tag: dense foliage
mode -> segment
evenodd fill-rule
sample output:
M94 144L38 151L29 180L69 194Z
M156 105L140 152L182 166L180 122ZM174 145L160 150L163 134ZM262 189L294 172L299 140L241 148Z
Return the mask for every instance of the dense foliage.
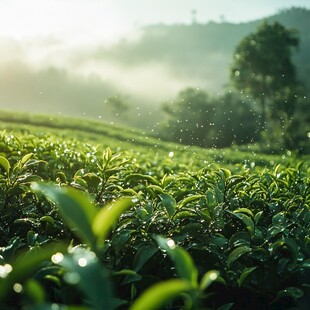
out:
M119 144L116 139L111 145L113 153L104 141L97 146L90 141L62 138L58 131L53 134L38 128L36 135L27 131L10 133L3 131L0 137L0 207L1 211L0 256L0 300L2 309L132 309L156 309L163 307L170 309L244 309L248 307L255 309L283 309L295 307L306 310L309 306L309 249L310 197L309 160L302 164L274 158L269 168L260 165L263 159L252 154L243 159L241 153L231 153L230 161L220 153L190 148L175 148L168 153L165 143L151 149L142 145Z
M258 140L260 128L259 123L259 114L252 103L247 99L235 93L229 92L220 96L214 97L209 96L204 90L191 88L187 88L179 93L175 100L163 103L163 109L168 115L168 120L164 123L160 129L160 135L165 139L175 141L187 145L195 145L203 147L226 147L235 144L245 144L252 143Z
M309 153L308 133L310 129L309 115L310 111L309 99L307 99L305 87L297 80L297 73L292 58L292 49L297 47L299 43L299 38L296 32L287 28L276 22L272 24L264 23L254 32L243 38L235 48L230 72L231 84L239 93L229 91L223 94L211 97L204 90L188 88L180 92L174 100L163 104L163 110L169 116L163 126L160 134L166 139L189 145L196 145L206 147L225 147L234 144L240 144L260 142L262 151L278 152L284 149L293 150L304 154Z

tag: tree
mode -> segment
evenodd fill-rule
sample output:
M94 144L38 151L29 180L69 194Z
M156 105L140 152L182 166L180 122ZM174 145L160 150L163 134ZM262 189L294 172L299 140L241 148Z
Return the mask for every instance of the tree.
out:
M288 89L295 89L298 84L296 77L296 71L291 59L292 55L292 48L298 46L299 40L295 31L288 29L276 22L271 25L265 23L260 26L256 32L250 34L239 43L235 50L230 75L233 85L239 90L249 95L260 102L261 114L261 129L265 129L269 110L270 110L276 98L281 97L285 103L284 96ZM290 101L290 105L295 104Z
M117 96L112 96L105 100L105 105L106 103L113 114L113 116L119 117L123 117L128 111L130 108L129 104L126 101L126 100L116 95Z
M243 144L256 141L258 134L256 130L257 117L251 106L251 102L247 102L239 95L235 93L228 93L212 98L205 92L201 90L192 88L187 88L179 93L174 101L163 104L163 110L167 113L169 118L165 126L162 127L161 133L161 137L184 144L206 147L229 147L232 143Z
M252 102L240 94L233 92L226 92L218 98L218 102L216 106L216 118L214 122L215 124L216 138L216 146L221 147L225 147L229 146L233 143L238 144L238 145L252 143L258 140L259 133L258 135L257 125L258 119L257 114L254 110Z
M164 138L188 145L209 146L208 143L207 138L214 125L215 105L214 101L202 90L193 88L187 88L179 93L175 100L171 102L165 102L162 107L163 111L167 114L169 118L166 125L162 127L161 134Z

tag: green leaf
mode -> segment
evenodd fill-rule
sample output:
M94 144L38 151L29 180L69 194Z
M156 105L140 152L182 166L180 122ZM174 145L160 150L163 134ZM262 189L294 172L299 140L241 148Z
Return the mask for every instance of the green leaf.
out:
M219 188L215 187L214 190L216 195L217 201L219 204L223 202L224 200L224 196L222 192Z
M210 207L214 207L215 203L215 198L214 193L209 190L206 193L208 205Z
M219 275L218 271L212 270L204 274L201 280L200 284L200 288L201 290L205 290L211 283L217 279Z
M234 209L233 213L242 213L247 215L253 218L254 216L251 210L247 208L240 208L235 210Z
M139 274L135 271L130 269L122 269L122 270L115 272L113 272L113 276L135 276Z
M158 247L156 247L153 245L146 245L144 246L139 248L134 258L134 262L133 260L134 265L134 269L135 271L139 271L152 256L158 251Z
M296 300L302 297L303 297L304 293L301 289L294 287L287 287L286 289L279 291L277 295L275 300L278 300L284 297L290 297Z
M183 207L189 203L193 201L198 200L205 197L204 195L192 195L188 197L187 197L180 202L178 204L178 208L182 208Z
M95 218L96 210L93 204L91 203L90 198L81 192L67 187L63 188L56 187L48 184L40 183L33 183L32 188L36 191L42 191L45 195L56 203L59 209L61 215L65 221L75 234L83 241L93 248L95 248L96 244L96 239L93 233L92 229L91 224Z
M249 276L251 272L257 269L257 267L248 267L250 268L245 268L242 272L238 280L238 284L240 288L244 282L248 276Z
M225 178L223 176L223 179L227 178L231 176L231 171L227 169L223 168L222 168L218 171L221 173L222 172L224 174Z
M253 220L248 216L243 213L241 213L226 211L228 212L236 217L241 220L246 227L248 231L251 236L254 236L254 232L255 226Z
M21 160L21 164L24 165L33 155L33 153L29 153L29 154L24 155L22 159Z
M296 242L293 238L284 238L285 245L291 254L293 262L294 263L298 262L297 261L297 256L299 252L299 248Z
M104 207L100 210L95 217L92 223L92 229L94 234L99 242L103 243L107 237L108 234L112 228L114 224L123 212L125 211L133 205L133 202L131 198L122 198Z
M155 238L160 247L167 252L171 259L174 261L176 269L180 277L188 281L195 287L197 286L198 271L193 261L191 256L189 255L187 251L180 247L177 247L172 239L167 239L160 236L156 236Z
M242 182L244 182L245 178L242 176L236 175L234 175L230 177L226 180L228 181L227 184L226 188L229 189L233 188L232 189L233 191L236 186L236 185Z
M260 211L256 213L254 219L255 225L258 225L258 223L263 213L263 211Z
M230 267L232 263L236 261L238 259L243 255L251 251L251 248L247 246L240 246L232 251L229 255L227 259L227 263L228 267Z
M143 180L151 184L155 185L159 185L159 183L157 179L149 175L146 175L138 173L132 173L126 177L125 182L127 182L133 180L137 181L139 180Z
M219 310L228 310L232 308L234 304L235 303L229 303L225 304L221 306L218 308L216 309Z
M9 173L11 166L10 168L10 164L9 162L5 157L1 156L0 157L0 164L4 169L6 173Z
M27 296L31 298L33 304L43 304L45 300L45 292L43 288L37 280L33 279L29 279L26 283L25 287L25 291L27 295Z
M176 202L175 198L173 196L166 194L162 193L164 194L160 194L159 196L161 200L162 204L166 210L169 216L170 217L171 217L175 214Z
M110 148L111 147L107 147L105 151L103 153L103 159L107 162L109 162L111 160L112 156L112 152Z
M112 246L115 250L117 252L121 251L123 248L126 242L130 239L133 232L133 230L127 229L122 229L113 235L112 240Z
M161 282L152 286L148 289L142 293L142 294L133 304L129 310L153 310L160 309L166 304L178 296L182 293L188 292L192 290L192 286L187 281L178 279L172 279L174 280L169 280Z
M58 263L61 266L65 268L66 272L64 275L64 280L70 284L79 286L87 299L87 305L91 307L91 309L98 310L102 309L107 310L113 309L113 301L111 285L108 277L108 273L99 261L95 253L77 246L71 250L69 254L64 256Z
M46 261L50 261L53 254L58 253L62 253L66 251L66 247L62 244L58 243L51 243L41 247L37 246L33 247L25 253L20 254L12 264L12 270L6 277L2 278L0 276L0 303L10 291L15 283L20 283L26 278L32 275L39 267L41 263Z

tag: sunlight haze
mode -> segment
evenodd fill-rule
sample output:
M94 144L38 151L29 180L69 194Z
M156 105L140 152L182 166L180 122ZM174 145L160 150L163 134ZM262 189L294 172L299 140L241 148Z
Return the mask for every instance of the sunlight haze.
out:
M258 20L275 15L284 9L295 7L310 8L310 1L276 0L250 1L240 0L236 1L220 0L216 1L200 0L133 0L0 0L0 109L32 110L38 112L77 115L87 115L97 117L102 114L105 100L110 96L119 96L126 99L134 107L153 117L152 121L157 122L154 111L159 109L161 103L174 97L180 90L190 86L203 88L214 93L221 91L228 81L228 69L233 48L242 35L249 31L248 27L241 32L236 30L235 37L225 38L226 32L218 38L214 26L222 24L229 29L233 29L228 25ZM143 121L138 123L131 119L131 125L143 126ZM199 25L193 37L191 33Z
M154 1L136 0L132 1L124 0L26 0L0 0L1 9L0 14L0 36L11 36L18 39L36 36L54 36L64 38L68 40L77 40L90 42L98 39L113 41L138 26L159 23L192 23L194 9L196 13L196 20L202 23L224 20L231 22L246 22L275 14L281 9L295 6L309 8L310 4L308 0L275 0L271 1L265 0L257 2L244 0L233 1L225 0L214 1L210 0L158 0Z

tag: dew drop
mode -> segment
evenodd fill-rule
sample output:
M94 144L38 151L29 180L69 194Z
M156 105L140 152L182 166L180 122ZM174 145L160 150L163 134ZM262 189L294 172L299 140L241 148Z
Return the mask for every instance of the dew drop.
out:
M63 259L63 257L64 257L62 253L59 252L55 254L51 257L52 262L56 264L60 263Z
M23 289L22 285L19 283L15 283L13 286L13 290L17 293L21 293Z
M176 244L175 244L174 240L170 239L167 240L167 244L171 249L175 249L176 248Z
M88 262L87 263L87 259L82 257L83 258L79 258L78 263L78 264L80 267L84 267L87 266Z
M3 265L0 265L0 278L5 278L13 269L11 265L7 264Z
M212 272L210 275L210 279L213 281L217 279L218 275L216 272Z

